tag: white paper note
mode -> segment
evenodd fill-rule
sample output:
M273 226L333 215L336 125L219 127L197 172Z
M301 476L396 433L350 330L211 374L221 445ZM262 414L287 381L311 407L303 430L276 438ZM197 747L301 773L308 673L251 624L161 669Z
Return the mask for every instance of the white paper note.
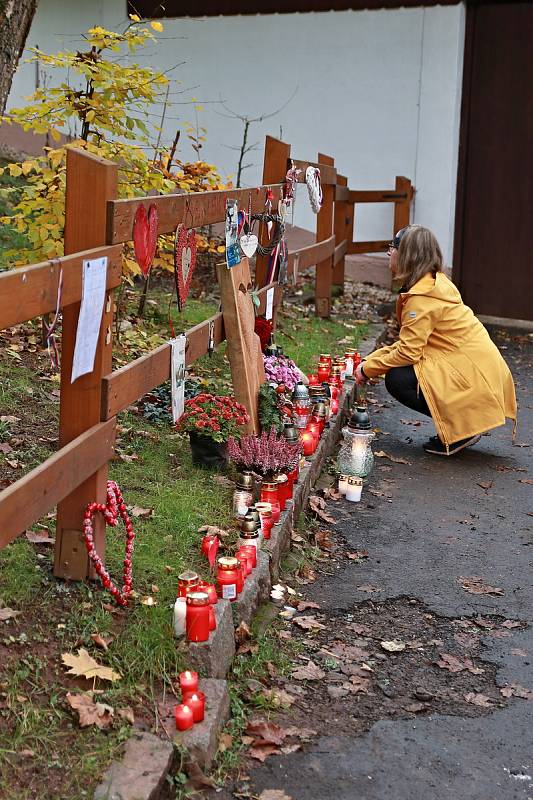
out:
M171 387L172 409L173 420L175 424L183 414L185 400L184 396L185 386L185 358L186 336L182 334L176 338L170 340L171 350Z
M77 328L71 378L72 383L79 377L93 371L96 350L104 306L108 257L83 261L82 282L82 293L80 311Z
M275 287L272 287L267 290L266 304L265 317L268 320L272 319L273 315L273 306Z

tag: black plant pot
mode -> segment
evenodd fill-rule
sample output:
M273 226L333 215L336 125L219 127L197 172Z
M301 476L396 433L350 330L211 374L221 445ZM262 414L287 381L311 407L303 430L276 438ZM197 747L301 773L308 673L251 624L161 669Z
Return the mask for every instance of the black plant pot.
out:
M227 447L227 442L219 443L207 436L191 431L189 433L193 465L211 468L225 468L228 462Z

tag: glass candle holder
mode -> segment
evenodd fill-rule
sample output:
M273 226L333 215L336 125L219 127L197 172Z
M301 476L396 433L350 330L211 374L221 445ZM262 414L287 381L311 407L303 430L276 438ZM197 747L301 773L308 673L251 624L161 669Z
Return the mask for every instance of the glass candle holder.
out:
M251 490L236 488L233 494L232 508L234 516L241 517L245 516L249 507L253 501L253 495Z

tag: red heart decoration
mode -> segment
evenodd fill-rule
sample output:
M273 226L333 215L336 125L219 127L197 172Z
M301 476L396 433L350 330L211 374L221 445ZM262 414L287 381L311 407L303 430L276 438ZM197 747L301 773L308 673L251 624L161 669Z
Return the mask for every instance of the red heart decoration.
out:
M157 209L155 204L151 204L147 213L144 205L140 205L135 213L133 229L133 237L135 257L144 277L147 277L155 255L157 243L158 219Z
M174 253L175 277L178 300L178 306L181 311L189 294L192 277L196 264L196 252L197 248L196 239L196 235L194 229L187 229L185 225L179 224L176 230Z
M127 606L132 590L132 559L135 533L124 503L122 494L117 484L113 481L107 481L107 500L105 505L100 503L93 502L88 505L84 513L83 528L83 535L88 555L105 589L109 591L120 606ZM107 524L113 527L117 526L119 514L125 524L126 532L126 547L125 551L122 592L118 589L112 580L94 546L93 527L93 519L96 512L103 514Z
M216 535L210 534L206 534L203 538L201 544L201 551L205 556L209 562L211 568L214 568L215 563L220 544L220 540Z

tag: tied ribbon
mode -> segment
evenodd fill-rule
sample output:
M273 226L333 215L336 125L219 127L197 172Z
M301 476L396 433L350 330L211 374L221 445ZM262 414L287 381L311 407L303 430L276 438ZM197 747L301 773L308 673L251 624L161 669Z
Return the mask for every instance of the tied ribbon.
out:
M88 556L105 589L109 591L119 606L127 606L131 595L133 582L132 573L132 561L135 533L125 505L121 491L115 481L107 481L107 497L106 504L92 502L88 504L84 513L83 526L83 536ZM126 543L123 576L123 586L121 591L116 587L95 548L93 520L96 513L101 513L107 524L112 527L117 527L119 516L124 523L126 531Z

